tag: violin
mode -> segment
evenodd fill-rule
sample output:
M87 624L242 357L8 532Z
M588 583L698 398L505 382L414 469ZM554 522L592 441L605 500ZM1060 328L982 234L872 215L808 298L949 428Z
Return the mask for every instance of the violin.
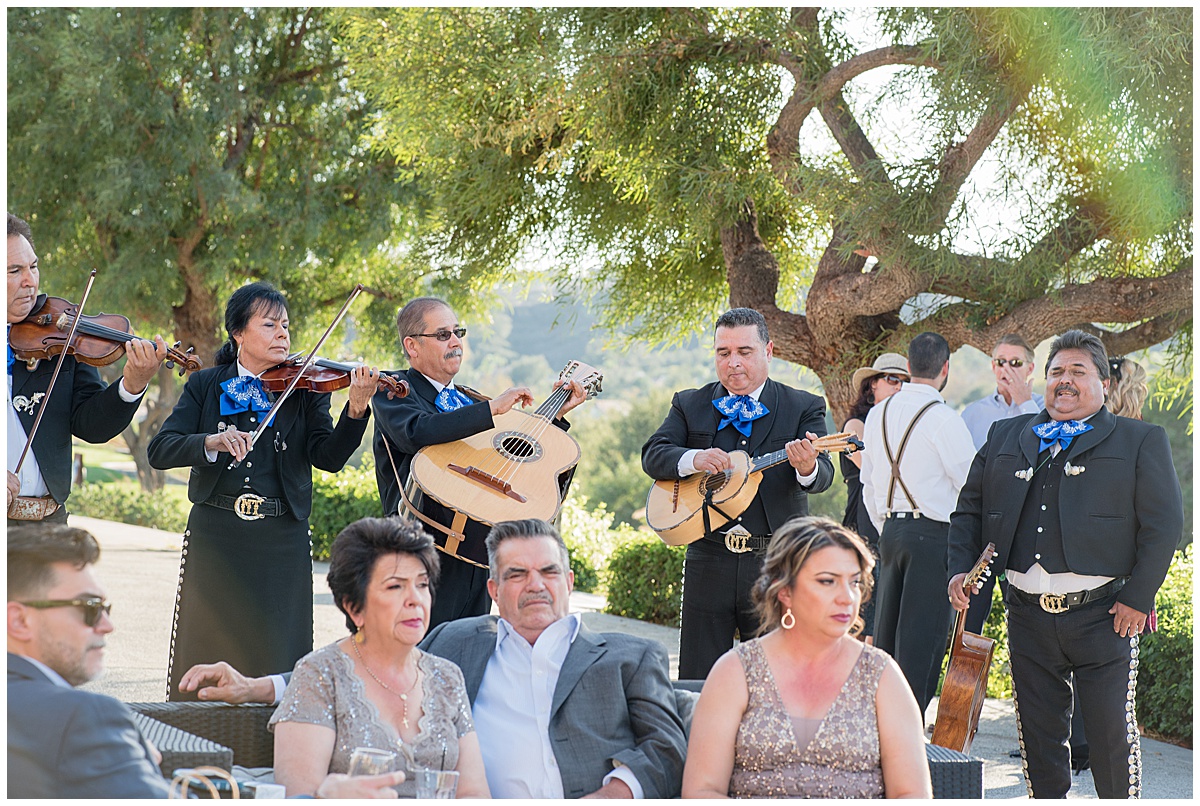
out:
M322 393L326 393L346 388L351 384L350 375L357 366L333 361L317 357L300 377L295 388ZM277 394L286 390L304 363L304 356L297 353L284 362L263 372L259 377L265 391ZM410 390L408 382L380 372L378 376L378 391L386 391L389 399L406 397Z
M74 343L66 345L67 338L79 310L78 306L65 299L40 295L34 310L25 320L12 325L9 336L9 343L17 360L28 362L31 370L41 361L63 352L64 348L80 362L97 367L110 365L125 355L125 342L138 337L132 332L130 319L118 314L83 315L79 320ZM203 365L190 346L186 352L179 352L180 342L168 348L165 363L168 369L174 369L178 363L180 375L200 369Z

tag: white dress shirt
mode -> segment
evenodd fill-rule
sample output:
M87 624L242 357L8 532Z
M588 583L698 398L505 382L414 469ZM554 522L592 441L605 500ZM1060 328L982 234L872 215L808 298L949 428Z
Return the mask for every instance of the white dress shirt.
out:
M919 511L921 516L948 524L976 451L969 432L960 415L947 405L936 405L925 414L914 429L900 461L900 475L916 502L910 502L899 484L895 485L891 512ZM921 408L932 401L944 403L941 394L929 384L903 383L900 390L883 403L872 407L868 413L864 427L865 448L860 476L863 482L863 498L872 522L881 534L888 512L887 499L892 475L882 435L883 416L886 407L889 442L894 455L899 449L905 430Z
M698 449L690 449L681 456L677 466L677 472L681 478L700 472L695 467L693 463L696 455L702 451ZM796 478L802 487L809 487L815 482L820 468L815 465L813 469L808 475L800 475L799 470L795 471ZM757 403L765 386L765 382L748 395Z
M28 439L28 435L13 405L12 376L6 373L7 403L8 414L7 431L7 470L14 471ZM41 472L40 467L32 448L26 456L18 475L21 483L20 496L40 497L50 494ZM127 392L123 379L119 381L118 393L123 402L132 403L138 401L146 391L136 395ZM70 394L69 390L64 392L57 382L55 394ZM39 405L46 398L42 397L39 401ZM50 360L58 361L57 357Z
M1031 399L1020 404L1008 403L998 391L994 393L971 403L962 411L962 417L969 431L977 451L982 447L986 440L988 432L992 424L1000 420L1024 414L1037 414L1044 408L1044 397L1033 392Z
M1064 594L1094 589L1112 581L1113 577L1076 574L1072 572L1054 573L1048 572L1037 561L1024 573L1008 569L1004 572L1010 584L1027 593L1036 594L1048 593L1055 594ZM1060 443L1056 442L1049 449L1052 457L1056 457L1062 449ZM1092 415L1080 421L1086 422ZM1036 558L1040 559L1039 553Z
M551 708L560 670L581 626L580 614L570 614L547 627L532 646L504 619L498 620L496 650L488 661L472 711L490 791L493 798L563 799L564 794L562 779L550 738L549 727ZM636 798L643 797L644 791L629 767L620 766L603 778L603 785L618 777L629 786Z

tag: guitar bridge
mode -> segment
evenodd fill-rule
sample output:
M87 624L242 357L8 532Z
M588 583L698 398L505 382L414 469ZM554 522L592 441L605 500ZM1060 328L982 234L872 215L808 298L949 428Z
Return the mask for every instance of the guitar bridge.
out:
M497 492L513 499L521 503L526 503L527 499L512 489L511 484L474 466L464 467L452 463L448 465L448 469L458 473Z

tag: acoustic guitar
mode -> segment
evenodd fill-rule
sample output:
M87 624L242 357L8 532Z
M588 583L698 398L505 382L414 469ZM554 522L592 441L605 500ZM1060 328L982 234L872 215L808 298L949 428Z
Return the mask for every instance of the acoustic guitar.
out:
M460 440L424 447L413 457L409 480L426 496L470 519L491 525L500 521L533 518L554 520L561 506L560 477L575 467L580 457L580 448L575 440L552 422L571 395L569 387L557 388L533 414L515 408L494 418L494 428ZM558 377L565 381L580 381L589 400L601 392L602 375L596 368L571 360Z
M649 490L646 507L646 522L668 546L686 545L702 538L706 532L704 509L709 509L708 525L710 530L715 530L735 519L747 509L757 494L762 472L788 460L786 448L755 458L743 451L729 452L732 468L716 473L695 473L683 479L656 481ZM835 452L851 452L864 449L863 443L851 433L843 432L818 438L812 443L818 451Z
M957 615L951 646L951 654L942 686L935 725L930 743L967 754L977 731L983 703L986 696L987 679L993 655L995 640L964 630L966 611L961 611ZM990 542L964 580L963 588L968 594L991 573L990 567L995 555L995 546Z

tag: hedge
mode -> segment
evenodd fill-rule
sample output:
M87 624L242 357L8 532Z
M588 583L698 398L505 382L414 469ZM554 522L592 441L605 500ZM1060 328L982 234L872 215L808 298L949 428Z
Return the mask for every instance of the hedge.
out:
M1139 642L1137 708L1138 723L1144 728L1176 741L1185 741L1190 748L1192 737L1193 701L1193 623L1192 578L1193 550L1190 544L1182 551L1177 553L1163 585L1156 596L1158 627L1156 632L1143 634Z
M135 481L118 481L103 483L85 483L74 487L67 503L67 511L84 516L158 529L179 534L184 533L190 508L185 489L182 485L169 485L156 493L148 493Z
M639 533L616 547L609 561L606 576L608 590L606 612L621 616L675 627L679 627L683 582L683 565L686 547L668 547L656 536Z

